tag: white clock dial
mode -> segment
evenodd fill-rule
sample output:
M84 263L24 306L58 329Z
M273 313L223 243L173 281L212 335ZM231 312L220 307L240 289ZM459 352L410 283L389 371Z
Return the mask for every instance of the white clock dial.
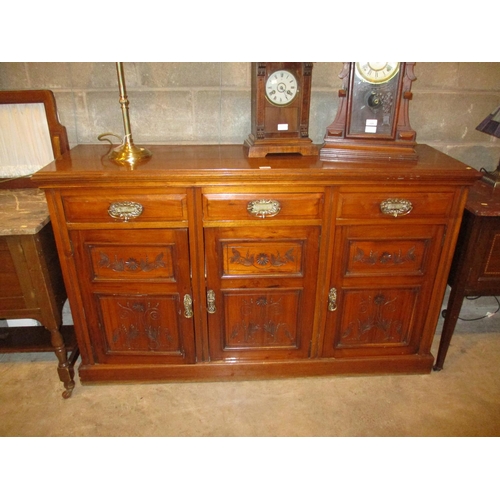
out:
M390 80L398 73L400 64L399 62L356 62L356 71L362 79L368 82L378 84L384 83Z
M273 104L279 106L285 106L291 103L298 93L298 85L297 80L291 72L284 70L278 70L271 74L267 80L265 88L267 99Z

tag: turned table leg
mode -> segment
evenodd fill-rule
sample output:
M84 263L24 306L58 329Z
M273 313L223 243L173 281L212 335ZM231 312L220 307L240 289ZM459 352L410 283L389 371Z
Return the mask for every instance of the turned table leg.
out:
M62 394L63 398L67 399L70 397L75 386L74 377L74 364L70 362L64 342L64 340L59 328L53 328L50 330L51 334L51 342L58 360L58 367L57 369L60 380L64 383L65 390Z

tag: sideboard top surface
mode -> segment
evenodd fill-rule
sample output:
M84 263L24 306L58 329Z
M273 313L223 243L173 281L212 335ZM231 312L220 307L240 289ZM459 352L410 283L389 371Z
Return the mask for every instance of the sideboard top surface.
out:
M178 185L203 185L240 183L244 181L293 183L299 180L306 183L355 183L359 184L388 181L404 182L417 181L429 181L455 185L469 185L482 176L477 170L426 145L417 145L418 161L358 162L328 162L320 160L318 156L284 155L269 155L263 158L248 158L242 145L183 146L147 146L153 157L136 164L132 167L119 164L107 158L109 147L104 145L79 145L33 175L33 181L41 187L99 184L108 185L117 181L123 183L162 184L166 182Z

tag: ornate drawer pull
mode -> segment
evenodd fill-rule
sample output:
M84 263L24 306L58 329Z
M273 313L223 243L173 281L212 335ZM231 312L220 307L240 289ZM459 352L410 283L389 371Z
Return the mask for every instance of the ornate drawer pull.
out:
M212 290L208 290L207 293L207 310L209 314L213 314L216 312L215 301L215 292Z
M331 288L328 295L328 311L332 312L337 310L337 292L336 288Z
M189 294L185 294L184 299L184 314L185 318L190 318L193 316L192 303L192 299Z
M247 210L249 214L259 218L274 217L279 213L281 209L281 205L279 201L275 200L270 200L262 199L260 200L250 201L247 206Z
M387 215L391 215L395 217L402 215L407 215L412 211L413 207L412 203L408 200L402 199L396 199L390 198L380 203L380 209L383 214Z
M120 219L127 223L131 219L135 218L142 214L143 210L143 207L140 203L125 201L123 202L115 202L110 205L108 209L108 214L112 217L116 219Z

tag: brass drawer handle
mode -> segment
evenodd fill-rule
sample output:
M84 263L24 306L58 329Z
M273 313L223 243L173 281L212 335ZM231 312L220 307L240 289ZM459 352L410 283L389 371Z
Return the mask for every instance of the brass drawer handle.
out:
M123 202L115 202L110 205L108 209L108 214L112 217L116 219L120 219L126 222L141 215L143 211L143 207L140 203L125 201Z
M189 294L185 294L184 299L184 314L185 318L190 318L193 316L192 303L192 299L190 295Z
M402 215L407 215L412 211L413 207L412 203L408 200L404 199L398 199L390 198L380 203L380 209L383 214L387 215L391 215L395 217Z
M263 199L259 200L250 201L247 206L247 210L250 215L261 218L272 217L277 216L281 209L281 205L279 201L270 199Z
M212 290L208 290L207 293L207 310L209 314L213 314L216 312L215 301L215 292Z
M328 295L328 311L332 312L337 310L337 292L336 288L331 288Z

